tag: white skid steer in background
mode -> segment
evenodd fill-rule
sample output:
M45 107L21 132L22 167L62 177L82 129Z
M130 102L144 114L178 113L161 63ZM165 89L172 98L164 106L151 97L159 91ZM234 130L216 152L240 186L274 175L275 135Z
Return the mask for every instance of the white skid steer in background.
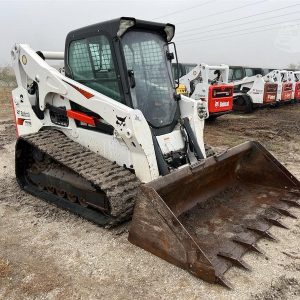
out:
M292 84L292 98L295 102L299 102L300 100L300 71L288 71L288 79Z
M188 96L196 100L201 100L207 104L207 118L214 119L222 115L232 112L233 102L233 84L228 83L229 70L229 66L226 65L212 66L203 63L199 64L187 74L183 76L179 79L179 83L185 87L187 91Z
M277 95L277 100L279 104L282 103L290 102L293 98L293 85L290 77L288 71L284 70L273 70L272 72L267 75L268 76L274 80L274 82L278 84Z
M235 111L239 111L247 113L251 113L254 108L259 107L276 104L277 97L278 83L275 83L272 72L264 76L260 75L250 76L252 77L246 77L241 80L233 82L234 86L234 103L233 108Z

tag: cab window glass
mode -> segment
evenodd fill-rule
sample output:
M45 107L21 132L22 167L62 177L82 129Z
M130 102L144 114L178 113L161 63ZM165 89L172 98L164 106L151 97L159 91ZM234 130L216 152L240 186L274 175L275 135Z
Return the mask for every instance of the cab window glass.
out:
M115 68L110 44L107 38L103 35L101 35L92 37L71 42L69 49L69 65L72 71L73 79L113 99L121 102L122 100L121 94L119 89L119 85Z
M236 68L238 69L233 69L233 79L236 80L240 80L244 78L243 69L241 68Z
M245 73L247 77L251 77L251 76L255 75L254 72L254 70L249 68L246 68L245 71Z
M229 81L233 81L233 70L231 69L229 69L229 75L228 79Z

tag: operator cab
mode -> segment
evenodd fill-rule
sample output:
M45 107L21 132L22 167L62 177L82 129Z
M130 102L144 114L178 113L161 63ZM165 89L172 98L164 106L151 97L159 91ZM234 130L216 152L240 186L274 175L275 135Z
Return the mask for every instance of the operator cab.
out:
M245 76L245 72L243 68L243 67L234 66L230 66L229 71L229 82L232 82L240 80L244 78Z
M71 32L67 35L65 50L65 71L67 76L97 91L102 94L130 107L141 110L146 119L157 135L171 132L177 123L178 105L175 99L175 87L171 64L174 55L169 50L169 44L175 34L175 25L158 23L123 17L89 26Z
M264 76L271 72L274 69L258 68L253 67L235 66L230 66L229 73L229 82L232 82L241 80L246 77L251 77L256 75L260 75Z

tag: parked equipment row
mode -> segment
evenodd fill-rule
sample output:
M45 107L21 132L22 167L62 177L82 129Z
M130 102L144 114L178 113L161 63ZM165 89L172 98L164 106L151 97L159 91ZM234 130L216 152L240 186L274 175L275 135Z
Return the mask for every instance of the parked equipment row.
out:
M282 103L295 102L300 100L300 71L275 70L267 69L240 67L230 67L226 65L212 66L203 63L198 65L196 64L181 64L173 64L173 69L175 77L179 83L177 92L197 100L205 101L207 105L206 117L212 119L225 114L232 112L233 110L248 113L252 112L254 108L265 106L277 106Z

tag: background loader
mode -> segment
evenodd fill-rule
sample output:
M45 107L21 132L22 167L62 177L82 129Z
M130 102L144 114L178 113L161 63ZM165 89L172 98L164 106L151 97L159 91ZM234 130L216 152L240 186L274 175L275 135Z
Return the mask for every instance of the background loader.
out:
M180 78L178 82L186 88L188 96L196 100L201 100L207 103L207 117L210 119L214 119L222 115L232 112L233 104L233 84L228 84L229 67L226 65L214 66L210 66L203 63L196 66L189 72Z
M292 206L299 206L300 182L258 142L248 142L206 159L203 137L205 103L177 94L171 69L171 61L174 57L169 44L174 36L175 26L170 24L157 23L123 17L74 30L67 35L64 53L35 51L27 45L21 44L15 46L11 53L18 86L12 93L18 137L16 145L16 177L21 187L30 193L103 226L114 226L133 217L128 238L133 243L209 282L231 286L224 274L233 265L249 269L242 257L248 250L260 252L256 242L262 238L274 239L268 230L272 225L283 226L281 219L283 215L294 217L288 209ZM47 60L64 58L65 75L48 65Z
M292 83L292 98L295 102L299 102L300 100L300 71L288 71L288 81Z
M266 75L273 78L274 82L278 84L277 95L277 100L279 103L290 102L293 98L293 85L289 76L289 75L288 71L284 70L273 70L270 74Z
M252 112L254 108L264 106L272 105L276 105L277 97L278 83L274 80L272 72L264 76L258 75L243 78L242 80L238 80L233 82L234 86L234 102L233 109L236 111L241 111L247 113Z

